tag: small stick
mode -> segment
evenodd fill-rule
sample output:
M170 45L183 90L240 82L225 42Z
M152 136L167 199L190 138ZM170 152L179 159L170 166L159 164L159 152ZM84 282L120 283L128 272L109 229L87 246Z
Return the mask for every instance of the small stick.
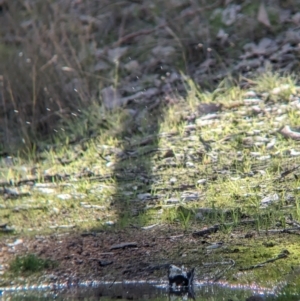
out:
M287 250L283 250L279 255L274 258L272 258L261 263L244 268L241 268L238 270L242 271L251 270L257 268L263 267L264 266L268 263L274 262L274 261L288 257L289 253Z
M222 226L228 227L238 225L248 224L252 224L255 223L255 220L245 220L237 223L231 223L221 224L217 224L213 226L206 229L194 232L193 231L193 236L203 236L207 234L215 233L215 232L219 231Z

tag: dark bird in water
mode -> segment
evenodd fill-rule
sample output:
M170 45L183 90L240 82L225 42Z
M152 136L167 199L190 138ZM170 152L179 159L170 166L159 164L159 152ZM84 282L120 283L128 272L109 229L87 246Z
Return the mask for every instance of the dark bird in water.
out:
M182 268L180 268L174 265L170 265L169 267L168 274L169 284L171 287L175 284L178 288L178 286L184 287L188 287L193 285L194 271L194 267L192 270L188 271L182 265Z

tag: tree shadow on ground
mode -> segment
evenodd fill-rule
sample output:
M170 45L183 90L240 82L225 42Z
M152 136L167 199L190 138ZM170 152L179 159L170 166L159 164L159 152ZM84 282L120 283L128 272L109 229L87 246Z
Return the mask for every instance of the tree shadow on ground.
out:
M164 115L164 106L163 99L157 99L142 106L136 110L136 115L132 117L132 120L125 120L123 128L119 136L122 137L119 143L119 148L123 150L119 155L113 173L115 180L116 191L113 197L112 206L115 210L118 217L117 224L120 226L126 226L133 223L133 226L142 226L146 224L149 217L144 208L156 199L153 193L155 182L155 176L153 173L153 160L159 148L159 139L160 123Z

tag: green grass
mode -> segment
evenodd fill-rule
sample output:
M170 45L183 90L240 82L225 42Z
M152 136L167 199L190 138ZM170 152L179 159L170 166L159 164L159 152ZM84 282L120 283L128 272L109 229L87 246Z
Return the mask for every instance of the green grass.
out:
M77 9L92 19L82 21L67 1L60 8L52 0L41 0L32 6L9 2L9 18L1 16L0 39L9 36L16 38L1 44L0 53L5 59L0 62L3 102L3 113L0 117L3 132L0 136L0 152L7 152L14 157L11 165L0 159L1 200L0 221L15 229L14 234L21 235L51 234L55 232L123 229L129 226L140 227L156 224L173 226L188 233L216 224L222 224L220 233L214 239L229 240L230 235L254 230L258 233L278 227L285 228L289 217L300 222L300 182L299 170L281 179L281 174L297 165L299 158L288 155L290 150L300 151L299 142L284 137L277 132L281 126L299 127L299 110L290 104L300 94L297 75L277 73L270 69L264 73L248 73L251 79L234 73L234 67L244 52L243 47L248 42L259 43L261 38L283 35L290 25L277 22L282 8L295 10L300 5L294 1L288 1L272 8L266 6L272 29L265 28L256 20L260 1L252 1L241 5L241 17L231 25L223 25L222 16L223 4L216 6L210 0L193 4L191 15L183 16L191 7L158 1L135 3L113 3L106 1ZM126 96L131 94L132 85L141 91L163 82L174 71L181 73L184 90L177 94L177 86L167 98L159 100L163 105L150 111L144 109L144 103L131 103L124 109L106 110L101 94L102 89L110 85L120 90ZM298 254L297 239L290 236L283 241L279 238L274 252L263 246L259 247L254 255L248 246L241 247L242 258L238 253L235 259L239 265L246 265L286 248ZM34 272L49 267L53 264L30 254L24 257L17 257L11 264L11 269L17 272ZM217 67L209 68L196 82L184 74L188 68L202 63L209 57L217 61ZM203 122L199 113L199 105L211 103L223 105L216 118ZM155 46L174 47L174 53L156 62L152 51ZM277 280L279 274L274 269L271 273L254 270L253 279ZM128 46L126 55L113 62L108 52L119 47ZM118 39L129 34L149 29L154 31L117 44ZM223 44L215 37L221 28L229 34L229 40ZM136 73L126 69L126 63L137 60L141 70ZM279 199L265 208L260 201L275 194ZM242 227L238 224L244 218L255 219L254 226ZM288 272L288 266L298 261L294 257L285 260L283 272ZM99 61L108 65L107 69L94 71L94 67ZM18 197L5 194L4 188L16 189ZM254 107L246 99L256 97L262 100ZM199 217L198 211L203 208L211 210ZM183 193L198 195L187 201ZM276 140L273 148L266 147L271 140ZM162 19L167 21L167 26L159 28ZM61 26L60 15L64 15L64 27ZM249 274L244 279L237 276L240 281L249 281ZM249 91L255 92L257 96L246 96ZM181 248L172 258L177 261ZM200 257L197 253L194 260L200 264ZM125 4L129 6L124 18ZM226 77L219 80L223 70ZM1 237L6 238L8 234L1 232ZM205 179L205 183L199 184L200 179ZM27 20L33 22L26 27ZM168 204L169 199L177 200ZM202 47L194 47L200 42Z
M73 144L65 143L36 154L28 156L29 160L19 157L11 167L7 168L4 163L0 167L0 176L3 181L13 180L14 184L27 178L29 174L40 183L46 182L45 188L52 190L49 194L31 184L14 187L21 193L30 193L30 195L6 201L0 214L3 221L15 226L18 233L22 229L25 233L48 232L56 225L74 225L80 229L86 229L113 220L117 223L120 216L120 210L126 213L122 218L122 225L125 220L148 224L155 223L160 219L155 208L169 198L176 198L180 200L179 204L188 208L213 207L220 209L240 209L246 214L260 216L265 210L261 208L260 201L266 196L277 193L280 200L275 207L271 205L269 210L274 210L273 223L277 217L278 209L284 208L284 200L287 194L292 193L296 200L293 207L286 210L299 216L297 208L300 182L291 175L279 183L275 182L283 171L290 168L297 162L297 158L282 155L290 149L299 150L297 142L283 137L275 131L283 124L297 125L297 111L287 108L286 120L277 122L277 115L253 115L249 106L243 104L245 91L231 81L224 82L213 92L202 91L189 79L187 85L188 93L186 98L165 109L157 131L149 135L148 130L128 136L127 129L122 129L123 120L119 111L111 113L109 117L111 126L98 136ZM288 105L290 96L298 93L295 82L295 77L285 77L267 72L254 80L251 89L261 95L268 92L273 98L270 104L270 98L261 101L260 106L264 109L271 105L275 108ZM197 110L199 103L221 103L224 107L216 121L211 125L195 126L191 133L187 131L188 122L185 117ZM174 204L174 209L162 209L164 220L180 222L185 229L196 223L192 216L176 213L178 205ZM182 199L182 193L189 189L180 188L181 184L192 187L191 192L198 194L200 198L185 203ZM76 119L68 126L77 130L76 135L85 135L87 130L80 119ZM143 202L143 196L147 191L151 191L150 198L154 209L146 210L148 200ZM283 85L289 87L273 97L272 90ZM209 142L211 150L207 151L199 138L200 134L202 139ZM267 149L266 145L272 139L277 139L273 149ZM205 185L197 185L197 181L202 178L208 179ZM145 117L146 124L151 126L152 117ZM230 107L236 100L240 103L238 107ZM60 195L69 195L69 199L61 199ZM137 212L143 212L143 218L139 219ZM89 110L81 114L87 119ZM169 182L172 177L176 178L174 185ZM270 159L258 160L270 154ZM136 147L143 141L147 141L145 145ZM45 175L54 175L46 180ZM170 156L164 157L166 152L170 152ZM190 161L193 165L192 169L188 167ZM57 180L57 175L62 176L61 180ZM29 208L23 209L25 202ZM125 159L119 160L122 153Z
M27 156L29 159L19 156L13 165L7 168L4 161L0 163L0 181L12 181L17 186L4 186L29 194L12 198L8 195L6 201L1 201L0 220L14 228L16 235L50 234L56 232L76 232L96 230L122 230L132 226L139 228L156 224L173 227L187 234L216 224L220 225L220 230L213 239L232 243L232 249L235 245L242 252L235 254L228 246L226 255L235 260L238 266L247 266L288 249L293 254L298 254L297 239L291 235L282 239L275 237L276 246L272 249L261 244L265 240L264 233L268 230L289 228L287 222L290 216L296 221L300 221L300 183L298 170L281 179L281 174L297 165L298 157L288 156L290 148L300 152L298 142L284 137L276 131L284 124L299 125L297 111L290 106L290 100L299 93L296 83L296 77L267 73L252 79L251 87L247 90L230 80L222 82L216 90L211 92L201 89L189 79L186 83L187 98L180 97L178 102L159 110L160 115L158 119L146 116L140 131L134 131L136 124L131 128L122 118L118 110L110 114L111 126L99 135L74 143L67 142ZM217 112L218 117L209 124L201 124L201 116L193 123L188 121L189 116L195 113L202 102L223 104L222 111ZM278 274L271 268L267 272L254 270L253 274L237 279L245 284L258 279L266 283L270 280L275 281ZM255 91L261 100L259 105L266 113L254 114L244 95L250 90ZM25 260L19 257L14 264L17 270L26 270L30 265L40 267L39 259L29 257ZM258 239L251 241L243 240L243 246L239 247L239 239L233 242L231 235L244 236L248 231L257 233ZM296 262L296 255L284 259L281 269L288 273L290 266ZM82 135L86 129L81 119L74 119L69 127L83 127ZM263 208L261 200L275 195L277 200ZM272 94L273 89L288 83L290 87L277 94ZM17 182L31 177L43 187L28 182L18 186ZM201 264L202 250L196 257L187 258ZM255 220L251 225L238 224L246 218ZM175 261L183 251L178 248L171 259ZM277 140L273 148L268 149L267 144L273 139ZM252 249L254 244L260 245L253 256ZM230 275L231 281L235 281L235 276ZM286 119L278 119L283 113ZM271 97L264 97L264 93L268 93ZM89 110L82 115L88 117ZM210 209L204 213L203 208ZM222 252L215 257L223 256ZM210 147L204 145L204 140Z
M27 254L29 255L21 256L17 256L14 260L10 262L9 269L9 271L15 274L29 274L34 273L53 268L57 266L57 263L52 261L48 259L43 259L39 257L34 254Z

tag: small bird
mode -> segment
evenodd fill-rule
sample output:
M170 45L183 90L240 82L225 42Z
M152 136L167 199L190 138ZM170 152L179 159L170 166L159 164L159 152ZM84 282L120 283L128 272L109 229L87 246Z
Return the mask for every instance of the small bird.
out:
M175 284L177 288L179 286L184 287L188 287L193 285L194 272L194 268L191 270L187 272L183 265L182 268L180 268L174 265L170 265L168 270L168 274L169 284L172 288L173 284Z

